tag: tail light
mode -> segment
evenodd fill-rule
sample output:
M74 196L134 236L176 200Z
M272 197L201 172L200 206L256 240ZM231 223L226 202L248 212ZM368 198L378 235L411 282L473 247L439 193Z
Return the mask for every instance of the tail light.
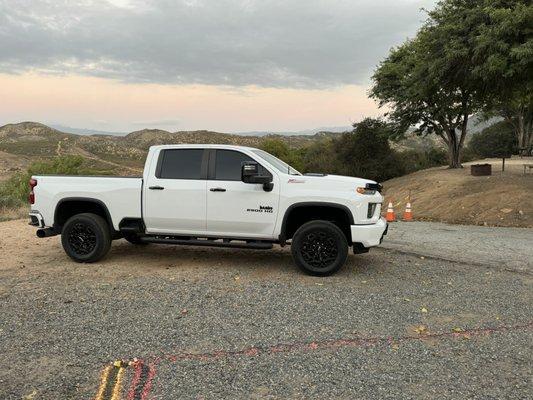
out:
M29 199L30 204L34 204L35 202L35 198L34 187L37 186L37 180L32 178L31 180L30 178L29 184L30 188Z

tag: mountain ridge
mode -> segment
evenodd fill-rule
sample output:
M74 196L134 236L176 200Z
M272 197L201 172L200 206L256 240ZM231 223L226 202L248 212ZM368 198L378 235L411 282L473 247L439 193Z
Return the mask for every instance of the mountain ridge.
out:
M118 163L124 166L128 171L120 171L125 174L132 169L141 169L149 147L153 145L168 144L203 144L232 144L253 147L260 147L264 140L275 138L286 142L290 147L297 148L303 147L326 135L341 135L336 133L320 133L313 135L290 136L276 135L254 136L245 136L205 130L171 132L160 129L143 129L131 132L123 136L95 134L94 135L67 133L38 122L26 121L18 123L0 126L0 151L5 153L22 157L29 162L35 159L49 158L59 155L79 155L90 161L95 168L109 169L110 165Z

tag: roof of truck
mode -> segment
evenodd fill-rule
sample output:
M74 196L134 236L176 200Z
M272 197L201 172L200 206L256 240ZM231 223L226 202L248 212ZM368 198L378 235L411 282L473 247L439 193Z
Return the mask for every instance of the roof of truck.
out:
M185 148L217 148L238 149L257 150L257 148L252 147L235 145L221 144L166 144L164 145L159 145L151 146L150 149L162 149Z

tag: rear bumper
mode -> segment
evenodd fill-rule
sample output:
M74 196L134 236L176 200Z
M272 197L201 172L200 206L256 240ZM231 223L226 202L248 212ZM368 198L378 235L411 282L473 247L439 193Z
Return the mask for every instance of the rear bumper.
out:
M45 223L43 218L41 214L37 211L30 211L29 215L30 219L29 225L30 225L42 228L45 227Z
M384 218L380 218L375 224L365 225L351 225L351 231L352 243L358 243L362 244L365 248L376 246L380 244L382 240L384 235L386 235L388 229L388 225Z

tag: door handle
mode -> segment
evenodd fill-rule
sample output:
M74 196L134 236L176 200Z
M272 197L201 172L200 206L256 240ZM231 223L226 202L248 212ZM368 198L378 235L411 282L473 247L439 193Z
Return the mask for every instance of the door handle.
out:
M226 189L222 188L210 188L210 191L215 192L226 192Z
M149 189L152 190L162 190L165 188L161 186L150 186Z

